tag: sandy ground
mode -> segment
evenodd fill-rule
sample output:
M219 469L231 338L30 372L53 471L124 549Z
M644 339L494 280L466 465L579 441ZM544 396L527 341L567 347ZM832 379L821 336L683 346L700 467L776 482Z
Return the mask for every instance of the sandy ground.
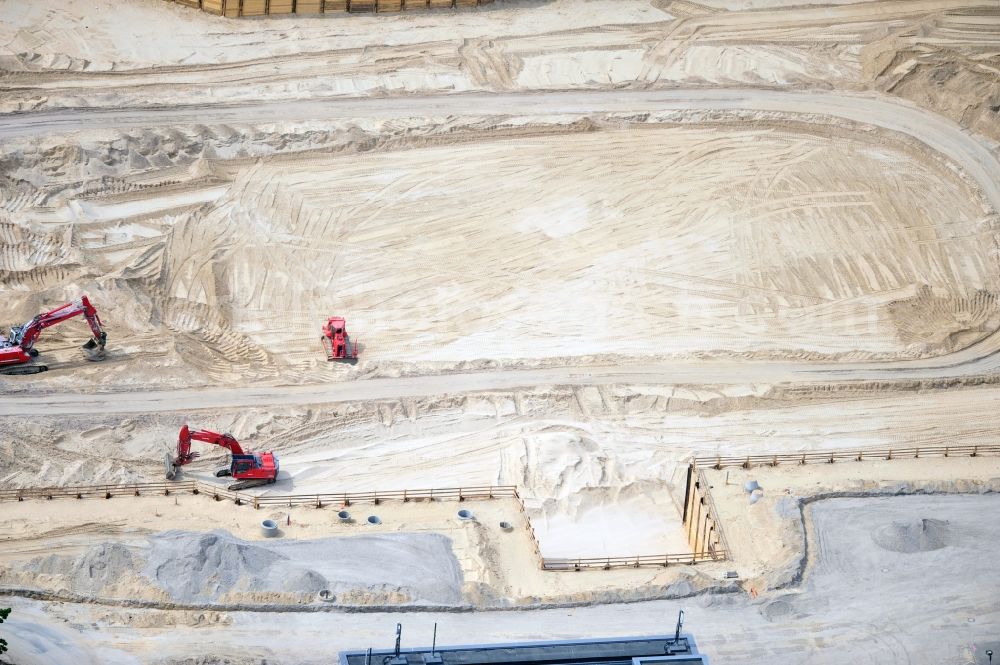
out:
M998 423L981 406L998 398L995 387L875 395L871 388L840 396L797 390L728 391L617 387L493 393L476 397L344 405L333 410L301 408L274 413L266 409L203 413L190 420L193 425L207 423L233 433L251 449L272 450L280 457L282 472L273 494L379 490L468 485L516 484L524 496L545 557L618 556L685 551L679 504L688 456L874 447L991 444ZM14 428L11 442L0 444L5 486L16 486L157 480L162 474L162 456L176 437L176 430L187 417L162 415L155 418L100 416L37 419ZM223 456L202 446L205 458L184 469L185 476L213 482L213 470L226 462ZM24 442L36 439L52 440L56 446L42 449Z
M153 0L135 0L124 7L110 1L23 3L7 0L0 7L6 20L0 28L0 58L11 73L4 82L4 107L13 111L46 107L175 104L183 98L197 98L199 103L270 98L375 95L421 91L524 90L618 86L655 87L722 85L875 89L914 100L997 138L997 18L992 0L922 0L819 4L749 1L700 3L609 0L500 1L481 11L311 18L277 18L234 23ZM145 28L153 22L172 29L150 34Z
M871 510L872 499L837 499L814 504L810 545L817 554L805 580L793 590L750 598L745 594L703 597L676 601L534 611L528 614L514 611L459 614L370 613L315 613L282 615L237 612L192 614L16 601L11 627L25 637L10 655L26 665L89 662L124 663L175 663L225 649L236 663L286 662L322 663L337 649L390 645L396 622L404 623L404 647L428 644L433 621L438 623L439 644L463 644L475 640L495 641L670 633L678 608L686 610L686 629L695 635L702 650L714 659L741 659L751 664L780 661L830 663L841 662L980 663L985 645L994 642L1000 626L994 586L982 582L997 577L996 561L989 553L998 535L996 495L970 497L936 496L877 498L877 510ZM894 526L925 520L948 522L948 535L927 551L901 552L878 545L873 537ZM176 640L176 626L184 626L185 640ZM844 584L846 578L862 583Z
M226 21L157 0L0 1L0 274L5 326L88 291L110 327L110 358L100 366L80 361L81 324L48 331L39 344L48 375L0 380L0 486L153 480L182 422L234 433L253 450L272 449L283 461L276 493L497 483L519 485L546 556L628 555L683 550L678 503L686 460L698 454L993 442L998 351L996 222L1000 203L1000 17L992 0L879 0L868 2L573 0L498 2L480 11ZM241 663L317 662L339 648L387 644L398 619L423 635L442 617L446 643L669 631L679 603L624 604L645 598L689 596L720 585L724 567L735 568L762 593L699 594L684 601L691 629L712 658L748 661L970 663L1000 631L987 544L996 540L994 496L829 500L807 505L804 531L795 499L821 488L938 487L926 471L897 462L885 466L822 465L795 477L759 475L766 497L751 507L736 485L720 487L738 558L718 568L542 574L522 530L499 530L512 511L501 501L476 506L477 524L458 524L455 504L379 506L380 531L337 523L332 509L293 509L280 545L256 538L263 512L197 497L4 504L3 583L56 594L49 602L12 597L13 663L202 663L221 652ZM323 316L345 314L363 353L358 365L327 365L316 339ZM994 460L953 461L935 471L978 493L999 475ZM505 606L534 609L437 615L413 609ZM219 609L225 603L279 603L303 613ZM223 456L208 454L185 473L206 480ZM124 607L122 597L184 606L170 611ZM385 610L361 614L336 611L339 604ZM805 551L809 558L801 580L792 572ZM331 587L335 601L315 600L319 588Z
M912 127L930 116L867 99L865 118L911 135L883 135L865 173L860 144L847 142L842 157L860 177L837 185L813 163L845 139L829 121L758 113L759 100L705 93L707 103L747 110L706 124L685 112L616 126L606 117L596 132L592 120L507 122L505 142L479 141L490 134L467 123L457 136L419 139L443 147L365 152L364 158L275 159L273 168L240 160L191 160L186 173L175 169L81 197L44 178L36 192L57 189L43 206L28 205L29 197L11 198L11 249L33 247L32 260L9 261L11 286L42 289L46 300L24 302L22 317L84 285L118 329L119 350L102 366L81 368L73 379L115 384L157 381L175 385L256 380L315 381L475 362L536 363L551 357L579 362L612 354L652 357L741 354L788 359L917 357L965 349L995 329L991 227L995 221L997 158L952 126ZM319 353L314 311L358 311L351 328L365 352L359 368L330 368ZM627 153L639 141L662 148L633 166L662 174L666 196L647 200L629 191L640 181L610 177L599 148ZM493 208L487 174L496 171L516 202L524 183L543 178L559 184L559 195L529 196L515 209ZM926 189L882 179L886 160L926 159ZM824 187L818 198L796 196L791 182L799 161ZM771 104L814 110L828 109L823 99L776 95ZM365 136L389 142L428 131L413 123L406 129L376 129ZM436 211L452 210L469 191L477 196L462 225ZM882 264L868 250L872 242L897 246L901 262ZM464 176L428 163L484 161L484 169ZM701 173L677 157L688 150L710 150ZM56 346L46 357L76 367L71 347ZM762 172L762 147L790 151ZM634 230L613 237L615 220L626 214L636 219ZM405 279L367 277L385 260ZM379 171L379 178L352 182L354 164ZM466 280L474 261L496 265L492 272ZM352 194L324 184L330 173L341 173ZM121 150L160 153L163 146L126 143ZM477 230L454 242L441 233L453 227ZM732 130L741 117L762 128L749 133ZM920 191L949 183L946 191L925 202ZM22 175L41 157L25 148ZM857 140L872 143L873 128L857 126ZM134 160L120 153L113 169L120 171ZM354 203L335 210L326 194ZM352 136L345 130L320 140L339 142ZM728 170L746 158L741 181ZM54 374L32 383L56 386L61 380ZM832 230L822 220L839 215L844 220ZM546 218L550 236L530 224ZM921 211L916 221L900 213L913 207ZM806 243L821 228L825 244ZM554 144L567 145L566 157L558 160ZM917 137L945 153L928 152ZM27 220L44 224L25 233ZM750 209L754 221L737 223ZM274 168L294 179L274 178ZM713 243L693 243L705 233ZM561 294L538 302L539 293ZM704 187L715 177L719 191Z
M710 572L683 568L622 569L594 574L542 572L524 519L513 500L419 503L386 502L379 505L356 504L346 508L353 519L345 524L337 515L342 506L251 509L203 496L173 496L103 501L98 499L60 501L56 512L49 501L28 501L3 504L7 530L0 562L0 586L46 592L69 599L91 598L110 606L138 601L164 608L250 608L280 610L282 606L300 605L317 612L338 608L464 608L592 602L686 594ZM263 539L259 527L262 519L274 519L282 529L278 540ZM679 528L665 552L684 553L689 549ZM473 512L473 521L458 519L459 508ZM366 523L371 514L381 518L378 527ZM324 588L334 595L328 599L318 597ZM510 530L500 528L501 521L513 525Z
M820 497L857 494L883 495L942 492L986 493L1000 490L1000 458L934 458L877 462L795 465L714 470L704 469L733 559L733 565L747 581L745 585L759 591L787 586L799 572L805 549L802 531L815 523L815 510L824 502L814 503ZM764 492L753 503L745 489L750 481L756 481ZM884 504L884 498L870 498L873 508ZM810 563L816 552L806 552Z

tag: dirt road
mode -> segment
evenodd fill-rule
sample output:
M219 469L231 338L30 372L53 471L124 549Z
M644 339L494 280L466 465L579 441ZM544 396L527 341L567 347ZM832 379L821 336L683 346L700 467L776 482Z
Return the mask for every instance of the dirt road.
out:
M187 107L99 111L66 111L7 116L0 123L0 138L103 128L180 125L206 121L208 111L213 122L265 123L275 121L359 116L378 117L539 114L564 114L681 109L768 111L838 117L910 135L960 165L979 187L995 209L1000 209L1000 162L997 157L998 147L982 137L973 136L943 117L890 98L837 94L722 89L657 92L627 91L513 94L498 95L482 94L269 103L195 109ZM373 379L318 385L199 389L86 395L8 396L0 406L0 416L95 412L128 413L384 399L550 385L667 384L727 384L928 379L976 375L994 371L1000 363L1000 337L995 335L955 353L927 360L831 364L827 363L698 361L654 365L567 367Z

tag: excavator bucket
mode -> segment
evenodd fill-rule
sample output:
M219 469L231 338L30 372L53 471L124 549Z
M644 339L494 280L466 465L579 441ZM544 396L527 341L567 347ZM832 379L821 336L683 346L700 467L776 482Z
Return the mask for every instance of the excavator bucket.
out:
M168 452L165 455L165 476L167 480L173 480L176 476L178 468L173 462L174 462L172 455Z
M92 338L81 347L88 358L88 360L95 361L100 361L106 358L105 346L93 338Z

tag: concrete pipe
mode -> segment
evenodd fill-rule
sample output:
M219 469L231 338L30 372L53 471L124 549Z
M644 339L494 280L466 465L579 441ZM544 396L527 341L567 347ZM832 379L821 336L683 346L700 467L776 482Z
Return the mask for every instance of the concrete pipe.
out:
M264 537L276 537L278 534L278 527L277 523L273 520L268 519L261 522L261 532Z

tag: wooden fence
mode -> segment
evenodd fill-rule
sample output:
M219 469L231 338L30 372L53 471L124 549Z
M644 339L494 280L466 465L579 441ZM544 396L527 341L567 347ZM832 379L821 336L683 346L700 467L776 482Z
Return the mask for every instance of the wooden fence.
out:
M291 495L257 495L250 493L233 491L198 480L146 483L8 489L0 490L0 501L22 501L26 499L87 498L101 497L109 499L115 496L138 496L156 494L168 495L175 493L203 494L219 500L230 500L239 505L247 504L257 508L264 506L310 506L321 507L326 504L350 505L354 503L369 503L378 504L383 501L485 500L499 498L519 498L515 486L488 486L407 490L319 493Z
M611 557L577 558L542 558L542 566L544 570L553 571L565 571L591 569L609 570L615 568L666 567L670 565L692 565L703 562L725 560L725 553L720 550L710 552L697 552L686 554L672 554Z
M298 14L303 15L330 13L359 12L396 12L415 9L458 8L468 8L492 3L494 0L171 0L176 3L228 18Z
M844 450L813 451L797 453L765 454L738 456L697 457L692 464L696 468L708 468L721 469L725 467L735 467L750 468L757 466L776 466L780 464L800 464L833 463L845 461L882 461L900 459L994 456L1000 455L1000 444L982 445L929 446L906 448L864 448Z
M650 566L689 565L706 561L717 561L725 558L725 552L717 548L709 552L694 553L567 558L546 558L542 556L540 543L526 510L524 502L515 486L483 486L431 489L320 493L289 495L256 495L251 493L231 491L213 484L197 480L186 481L8 489L0 489L0 501L22 501L31 499L84 498L111 498L117 496L167 495L187 493L211 497L218 501L226 500L256 508L267 506L312 506L320 508L326 505L348 506L355 503L369 503L378 504L383 501L410 501L514 499L524 521L531 545L541 568L548 571L577 571L591 569L633 568Z

